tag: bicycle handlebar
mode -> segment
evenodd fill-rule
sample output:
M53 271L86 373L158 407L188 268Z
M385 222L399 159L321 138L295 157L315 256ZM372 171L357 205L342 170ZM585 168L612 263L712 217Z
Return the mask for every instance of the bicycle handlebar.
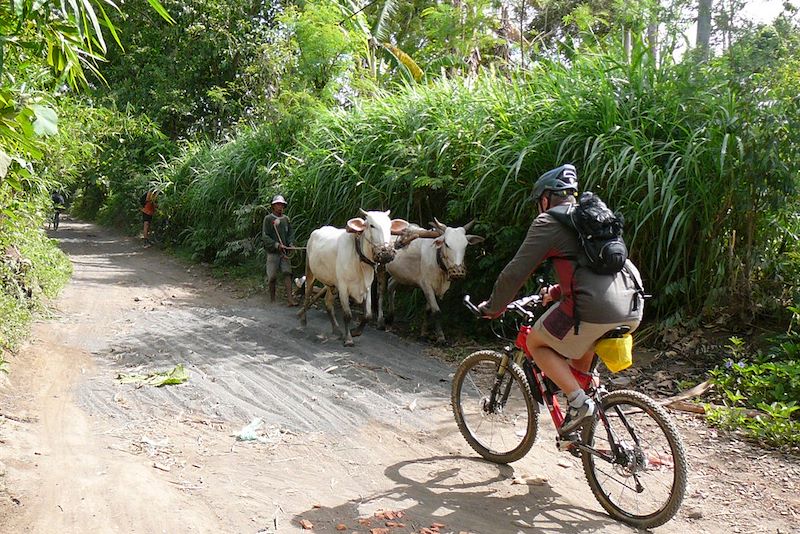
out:
M463 299L464 304L470 312L477 317L481 317L484 315L477 306L472 303L469 295L465 295Z
M511 310L525 317L529 317L533 314L528 308L532 305L539 305L542 301L542 296L537 293L521 298L512 302L507 305L506 309ZM469 295L465 295L463 299L464 304L471 313L477 317L483 318L484 314L476 305L471 302L471 298Z

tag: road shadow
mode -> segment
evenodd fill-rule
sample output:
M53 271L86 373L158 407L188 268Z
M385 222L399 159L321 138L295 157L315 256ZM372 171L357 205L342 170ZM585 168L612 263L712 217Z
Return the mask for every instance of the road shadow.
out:
M499 534L523 532L566 533L601 532L620 525L600 512L567 502L564 497L547 483L540 485L511 485L515 469L511 466L493 464L480 459L460 456L434 456L400 462L385 468L384 475L395 484L391 490L348 501L334 507L314 507L298 514L292 520L293 525L299 526L301 520L311 521L315 532L337 532L337 525L345 525L347 532L386 528L387 519L380 512L402 512L402 517L388 520L404 526L392 526L388 531L394 534L417 532L436 523L443 524L441 532L468 532L474 534Z

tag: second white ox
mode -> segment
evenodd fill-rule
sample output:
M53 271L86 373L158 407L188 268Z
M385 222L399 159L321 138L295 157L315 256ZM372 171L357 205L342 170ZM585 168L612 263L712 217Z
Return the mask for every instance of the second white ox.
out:
M403 248L398 249L394 260L385 266L390 276L388 287L390 298L388 318L390 321L394 314L394 298L397 284L419 287L423 292L427 302L426 309L433 317L436 330L437 342L444 342L445 338L440 324L440 309L437 299L441 299L449 288L452 280L464 279L466 272L464 260L466 247L484 242L484 237L467 234L474 222L470 222L463 227L451 228L434 219L434 230L417 232L418 237ZM422 331L424 336L427 320L427 316Z
M409 224L401 219L390 220L388 211L361 211L363 218L349 219L346 229L326 226L313 231L307 241L306 284L304 304L298 314L303 326L307 324L306 313L312 301L314 281L318 280L326 287L325 302L334 335L339 328L334 312L335 289L338 293L344 316L344 346L353 346L353 335L360 335L366 322L371 319L371 286L374 279L376 265L390 262L395 256L392 235L399 235ZM356 329L351 334L350 325L352 318L350 299L359 304L365 304L364 315Z

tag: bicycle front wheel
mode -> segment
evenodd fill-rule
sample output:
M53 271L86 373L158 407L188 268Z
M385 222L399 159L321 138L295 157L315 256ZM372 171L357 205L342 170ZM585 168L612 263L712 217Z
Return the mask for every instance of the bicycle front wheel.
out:
M455 373L452 384L451 403L458 428L470 446L484 458L495 463L506 464L520 459L529 451L535 440L538 427L538 406L533 399L523 370L511 360L502 376L498 375L503 355L493 351L479 351L468 356L460 365Z
M635 391L621 390L610 393L603 398L599 417L583 428L583 442L611 460L587 451L582 451L582 463L590 488L601 505L611 516L639 528L653 528L668 522L675 514L683 501L687 480L687 462L683 445L677 429L665 410L649 397Z

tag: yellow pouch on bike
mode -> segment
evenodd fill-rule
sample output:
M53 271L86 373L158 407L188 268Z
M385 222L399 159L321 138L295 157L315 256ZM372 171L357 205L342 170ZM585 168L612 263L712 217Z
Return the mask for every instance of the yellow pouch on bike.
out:
M605 338L598 341L595 347L595 351L607 367L613 374L629 367L632 363L632 353L633 339L630 334L626 334L619 338Z

